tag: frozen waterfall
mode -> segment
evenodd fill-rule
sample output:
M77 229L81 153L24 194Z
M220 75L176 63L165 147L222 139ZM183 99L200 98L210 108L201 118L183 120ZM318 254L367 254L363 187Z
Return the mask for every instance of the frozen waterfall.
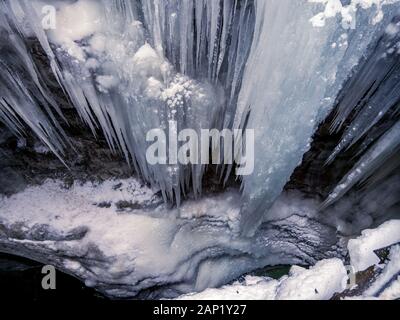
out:
M150 165L146 160L146 133L153 128L167 129L171 121L177 122L174 133L189 127L200 133L201 129L232 129L247 128L255 130L255 171L250 175L242 177L241 232L248 236L253 235L308 150L318 127L334 109L335 115L332 133L343 129L349 116L354 117L327 163L332 163L340 153L361 142L358 162L332 192L323 206L331 205L355 185L364 181L389 160L394 169L398 164L398 158L394 159L400 143L400 131L398 119L399 87L400 22L398 17L400 2L394 0L348 1L344 4L339 0L156 0L142 1L128 0L96 1L92 0L56 1L0 0L0 65L3 71L0 76L0 120L18 136L33 133L63 161L64 151L74 147L64 129L68 123L27 45L28 40L37 41L46 55L55 79L85 124L96 135L104 135L111 149L124 155L127 161L143 179L161 190L164 200L179 204L189 191L200 197L206 165ZM43 5L54 5L57 29L43 28ZM233 171L231 166L220 166L217 173L223 181ZM385 126L376 127L384 117L389 119ZM356 80L362 77L364 88Z

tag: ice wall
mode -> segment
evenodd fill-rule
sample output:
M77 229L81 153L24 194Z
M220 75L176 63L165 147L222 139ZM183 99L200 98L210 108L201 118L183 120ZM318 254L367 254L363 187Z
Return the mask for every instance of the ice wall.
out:
M398 4L378 8L382 11L380 22L375 21L377 13L375 6L362 6L354 15L354 28L344 28L336 16L338 10L331 7L333 1L322 1L326 6L324 11L329 19L324 19L324 23L319 26L315 24L315 17L322 8L319 3L304 1L256 1L256 24L253 44L243 79L235 120L235 127L240 127L249 112L247 128L254 128L256 134L255 172L251 175L243 178L243 191L245 203L242 209L242 225L244 234L251 234L260 222L262 217L282 190L294 170L301 162L303 154L307 151L316 127L332 108L344 82L362 57L367 54L368 46L379 38L399 8Z

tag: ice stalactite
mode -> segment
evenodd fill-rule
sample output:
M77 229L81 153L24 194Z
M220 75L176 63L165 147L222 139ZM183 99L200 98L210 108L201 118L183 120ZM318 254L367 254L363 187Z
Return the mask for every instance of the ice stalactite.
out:
M322 206L325 207L342 197L350 188L356 184L364 181L392 155L397 153L400 148L400 122L397 122L393 127L378 140L354 166L352 170L342 179L326 200Z
M191 188L197 194L201 193L201 182L204 169L202 165L185 166L179 165L149 165L144 155L148 144L144 138L151 129L160 128L176 135L181 129L190 128L198 131L222 126L225 104L224 95L216 84L218 74L227 69L222 64L229 64L227 86L231 91L229 108L235 108L233 101L237 93L240 73L244 66L246 49L235 50L249 45L251 38L245 30L238 31L250 17L246 6L242 11L237 2L223 2L207 1L197 4L198 50L196 54L198 61L190 61L194 54L191 19L194 8L192 2L145 2L141 8L136 1L114 1L110 4L87 0L72 3L57 3L57 29L45 32L40 26L37 3L23 0L17 3L3 2L2 7L7 16L3 22L8 25L21 23L21 18L28 21L26 29L19 28L25 37L36 36L49 58L54 73L84 122L96 133L97 127L101 128L111 148L122 152L126 158L145 179L161 188L166 198L180 203L180 194ZM56 152L63 148L56 139L57 135L46 136L36 130L39 137ZM203 70L202 51L206 46L211 54L214 50L220 51L207 62L208 76L201 74L199 70ZM166 22L167 13L170 36L181 30L180 44L170 37L167 41L160 34L166 32L160 22ZM177 73L172 64L165 58L163 46L166 41L169 45L165 52L183 73ZM5 110L8 123L10 115L16 112L23 118L23 111L14 108ZM18 45L13 39L18 31L8 28L9 42ZM139 19L141 9L144 13L147 30ZM39 118L40 109L30 115L32 119ZM174 121L178 124L176 128L169 128L169 121ZM180 26L172 24L179 13ZM234 50L227 52L228 36L230 45L234 46ZM58 123L53 123L53 131L61 130ZM31 59L25 51L23 59ZM241 24L233 23L234 18ZM151 38L146 35L150 30ZM221 47L217 50L217 41Z
M400 102L400 89L399 85L400 73L399 59L400 55L400 41L399 37L400 21L397 17L387 27L385 33L378 43L373 53L362 65L356 77L348 83L343 91L344 95L339 97L338 109L333 124L333 129L337 130L343 126L346 119L350 113L355 113L354 118L347 127L338 145L327 161L331 163L341 153L356 145L360 141L356 148L361 158L347 175L343 178L325 201L323 207L329 206L340 198L355 185L364 183L368 180L375 180L384 178L393 172L399 165L397 156L400 143L400 123L398 118ZM377 172L380 167L385 168Z
M360 9L355 14L355 29L345 29L334 19L326 19L323 26L317 27L311 23L313 15L319 7L313 3L286 1L256 1L256 24L253 44L244 76L235 119L235 127L239 127L249 111L247 127L256 129L256 147L257 153L254 173L243 178L243 190L245 203L242 209L242 225L244 234L252 234L268 209L280 193L294 170L301 162L303 154L308 150L311 138L319 122L323 120L334 105L337 96L353 69L368 51L370 45L378 40L399 8L399 5L381 7L383 16L379 24L370 23L377 12L371 8Z
M2 71L0 78L0 119L9 127L11 131L20 136L25 134L25 125L27 124L30 128L44 143L48 145L55 154L62 160L63 150L68 143L68 141L62 129L58 130L60 128L59 123L56 119L55 114L62 117L62 113L54 100L40 75L35 64L29 54L24 40L17 31L17 26L12 24L7 24L7 19L4 13L5 9L4 4L0 2L0 16L1 44L0 49L1 53L0 60L0 64ZM28 82L33 84L28 87Z
M220 83L225 91L225 109L219 122L228 128L232 125L236 104L237 95L240 88L242 75L251 45L254 26L254 0L249 0L175 0L171 1L147 1L143 3L143 9L146 25L152 36L152 42L154 46L160 53L164 54L179 71L192 77L208 79L212 83Z
M328 160L328 162L332 162L341 151L348 149L357 142L369 132L371 128L384 118L384 116L398 107L400 103L400 33L400 21L397 17L387 27L383 36L379 41L371 56L362 65L361 69L344 88L338 98L339 102L332 128L335 132L343 126L346 120L353 111L355 106L357 114L351 124L349 124L340 142Z

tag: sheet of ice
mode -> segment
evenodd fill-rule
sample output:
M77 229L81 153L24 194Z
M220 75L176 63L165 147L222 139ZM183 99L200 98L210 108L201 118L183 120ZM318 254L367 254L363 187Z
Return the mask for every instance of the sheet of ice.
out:
M374 252L374 250L380 249L396 243L400 242L400 220L392 220L384 223L376 229L363 230L361 236L355 239L349 240L348 247L351 263L356 271L363 271L370 267L379 263L379 259Z
M296 266L292 267L288 276L285 276L278 280L262 277L247 276L242 283L237 282L231 285L225 286L219 289L209 289L197 294L191 294L179 297L178 299L185 300L325 300L329 299L336 293L341 292L345 289L347 278L347 273L342 261L338 259L330 259L321 261L309 269Z
M319 4L302 1L281 0L265 1L256 1L256 24L253 44L245 70L234 123L235 127L241 127L247 120L247 127L256 129L255 146L255 169L252 175L243 177L243 186L244 200L242 224L244 234L252 234L265 213L271 206L280 193L296 167L301 163L303 155L309 148L312 135L318 124L331 109L340 90L351 71L366 52L369 45L381 35L398 8L398 4L384 7L385 15L380 24L372 25L369 20L373 14L367 10L359 10L357 14L357 27L353 30L345 30L333 19L328 20L323 28L314 27L310 21Z

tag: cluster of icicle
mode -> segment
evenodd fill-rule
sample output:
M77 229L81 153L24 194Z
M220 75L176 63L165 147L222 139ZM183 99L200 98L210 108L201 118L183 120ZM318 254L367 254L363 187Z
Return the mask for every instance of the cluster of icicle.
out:
M161 189L165 198L179 203L182 192L192 189L196 195L200 194L202 177L205 167L201 165L184 166L180 165L148 165L144 153L149 144L145 141L146 133L155 128L162 128L168 134L170 120L177 123L176 131L187 128L196 130L218 128L231 121L242 73L251 42L251 7L244 1L181 1L126 1L122 0L104 1L83 0L77 1L55 2L23 1L0 1L1 26L3 41L1 64L7 72L1 77L1 119L16 133L23 134L24 121L47 146L61 159L69 141L57 119L63 119L62 112L55 102L33 60L26 43L26 39L37 39L47 55L54 75L83 120L96 135L100 127L111 149L123 153L128 161L145 179ZM57 5L56 30L43 30L41 9L45 3Z
M55 1L59 26L54 30L43 30L40 7L53 1L0 0L0 28L1 32L0 119L17 134L23 134L27 125L62 160L65 148L71 147L60 123L65 120L30 53L27 39L36 39L47 55L53 74L84 122L97 134L101 130L113 150L121 152L144 178L161 189L165 198L179 203L181 194L190 189L199 196L205 167L201 165L149 165L145 158L146 143L144 138L149 129L167 127L169 121L177 121L177 129L243 128L255 129L256 139L255 172L242 178L243 188L242 225L244 234L251 234L255 230L310 146L311 138L318 125L338 102L334 131L341 128L350 113L357 113L329 161L333 161L339 153L363 138L363 157L332 193L325 205L331 204L355 184L361 182L394 153L400 142L400 124L390 120L384 129L372 130L385 115L395 120L399 98L399 25L395 18L400 6L396 0L379 7L379 22L372 4L354 13L354 29L345 29L333 15L326 15L323 26L316 26L312 19L321 9L321 3L329 6L333 1L279 0L170 0ZM357 80L345 82L358 67Z

